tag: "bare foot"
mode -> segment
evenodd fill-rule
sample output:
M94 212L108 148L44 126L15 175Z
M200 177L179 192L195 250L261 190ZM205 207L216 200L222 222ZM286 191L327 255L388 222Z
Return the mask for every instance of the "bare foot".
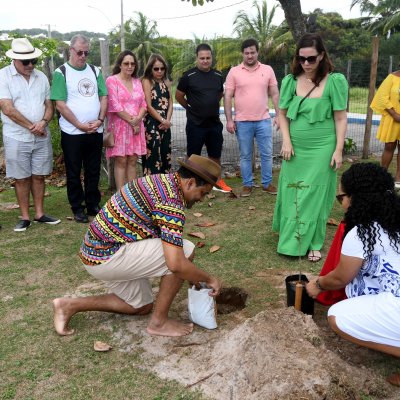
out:
M160 324L150 320L150 321L147 327L147 332L151 335L165 336L174 337L183 336L187 335L191 333L193 329L193 323L185 323L170 319L166 319L164 323Z
M57 333L62 336L71 335L74 333L74 330L67 327L70 319L72 317L73 313L70 311L69 302L70 299L66 298L58 298L53 300L54 320L54 326Z

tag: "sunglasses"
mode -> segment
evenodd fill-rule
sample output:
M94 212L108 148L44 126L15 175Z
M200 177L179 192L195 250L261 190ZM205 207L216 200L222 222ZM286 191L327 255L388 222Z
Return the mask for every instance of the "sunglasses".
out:
M134 66L137 64L134 62L123 62L122 65L127 66Z
M305 57L301 56L298 56L296 57L298 62L301 64L304 64L307 60L308 64L315 64L317 61L317 57L320 55L318 54L314 56Z
M336 198L339 203L342 204L344 197L348 196L348 195L344 193L345 194L340 194L336 195Z
M35 59L21 60L20 59L21 63L25 66L28 66L29 64L36 65L38 61L38 60L36 57Z
M159 72L157 71L165 71L165 67L155 67L154 66L153 71Z
M84 51L80 50L78 51L72 47L71 47L80 58L83 54L86 58L90 53L89 51Z

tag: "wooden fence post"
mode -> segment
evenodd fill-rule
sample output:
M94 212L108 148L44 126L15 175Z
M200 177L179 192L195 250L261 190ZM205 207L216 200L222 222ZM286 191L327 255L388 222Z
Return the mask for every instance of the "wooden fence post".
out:
M110 74L110 67L109 48L109 44L108 39L104 38L99 38L100 46L101 68L104 79L106 79ZM114 192L116 188L114 173L114 158L109 158L111 159L107 159L106 166L106 172L108 180L108 188ZM105 129L107 129L107 120L105 124Z
M372 51L371 66L370 79L368 99L368 103L366 115L366 121L363 148L362 159L368 159L371 133L372 121L372 109L368 106L371 104L373 97L375 93L378 60L379 46L379 37L373 37L372 42Z

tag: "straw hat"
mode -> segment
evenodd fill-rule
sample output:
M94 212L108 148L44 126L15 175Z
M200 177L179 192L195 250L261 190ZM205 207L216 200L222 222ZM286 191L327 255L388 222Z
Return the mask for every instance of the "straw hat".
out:
M221 167L215 162L208 158L204 157L194 154L193 154L186 160L182 160L178 159L178 163L182 166L191 171L212 185L218 187L216 184L220 176L221 172Z
M12 40L11 49L6 52L6 56L12 59L22 60L26 60L38 58L42 55L42 51L36 48L34 48L27 38L16 38Z

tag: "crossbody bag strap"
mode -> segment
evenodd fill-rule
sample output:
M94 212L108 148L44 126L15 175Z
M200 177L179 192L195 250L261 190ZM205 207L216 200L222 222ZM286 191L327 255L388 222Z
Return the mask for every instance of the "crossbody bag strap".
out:
M301 105L304 100L310 96L310 94L320 85L316 85L315 83L315 85L302 99L299 104L299 106Z

